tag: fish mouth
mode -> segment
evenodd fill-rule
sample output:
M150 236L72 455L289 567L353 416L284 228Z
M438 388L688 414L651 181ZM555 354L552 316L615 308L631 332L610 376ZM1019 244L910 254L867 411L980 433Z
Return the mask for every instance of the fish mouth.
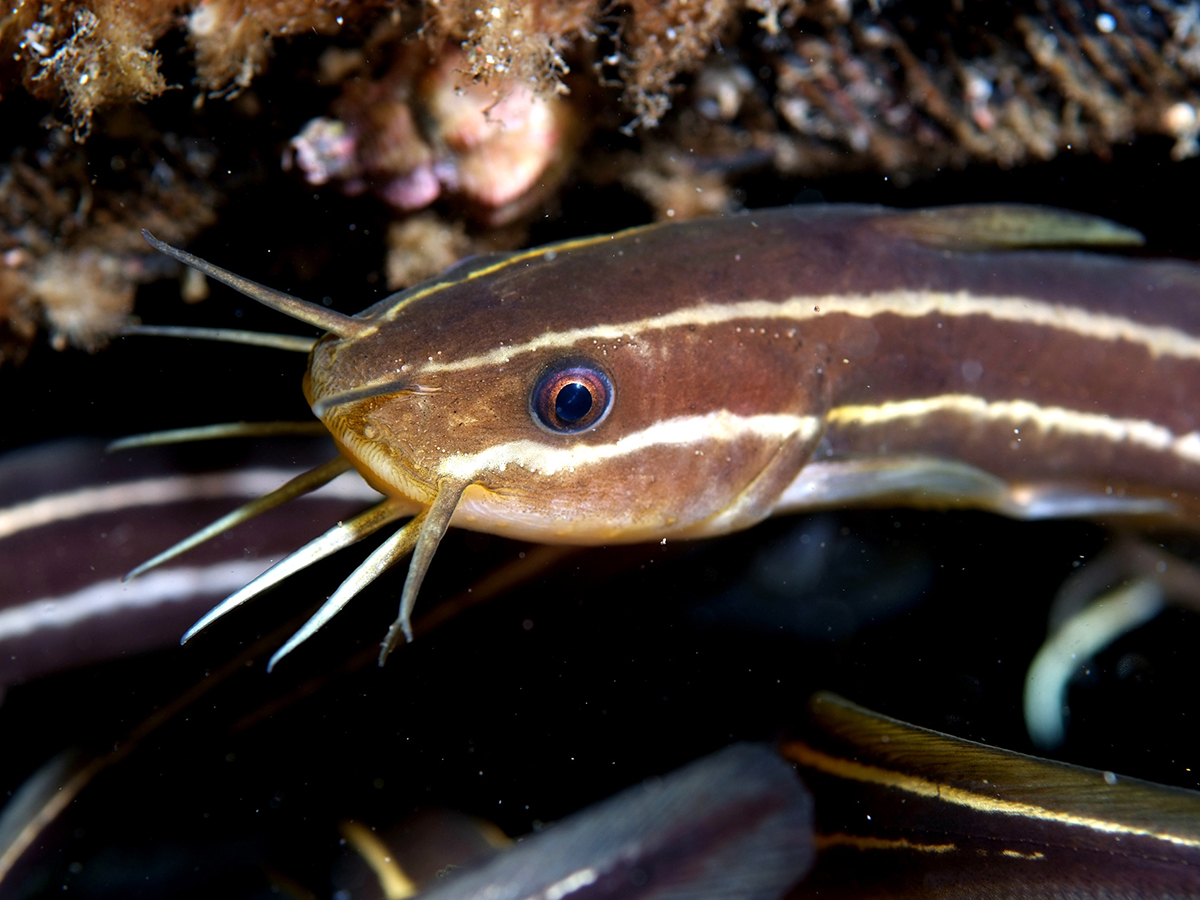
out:
M310 397L310 407L329 432L342 455L346 457L366 482L379 492L399 502L407 501L418 508L413 513L431 505L438 490L439 479L435 473L419 465L412 455L394 442L377 439L361 413L347 407L378 397L412 396L439 393L441 389L403 380L382 381L319 397Z

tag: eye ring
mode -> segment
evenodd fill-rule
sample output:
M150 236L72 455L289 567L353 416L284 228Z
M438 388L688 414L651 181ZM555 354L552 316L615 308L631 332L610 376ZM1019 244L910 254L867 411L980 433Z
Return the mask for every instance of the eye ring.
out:
M530 411L535 421L545 429L557 434L578 434L594 428L602 422L612 407L614 393L611 381L605 371L590 361L582 359L564 359L556 362L542 371L530 395Z

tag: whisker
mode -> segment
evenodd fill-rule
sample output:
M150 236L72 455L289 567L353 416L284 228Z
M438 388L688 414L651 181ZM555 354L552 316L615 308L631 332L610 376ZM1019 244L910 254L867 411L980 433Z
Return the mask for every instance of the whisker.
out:
M126 325L118 332L122 336L156 336L189 339L207 340L277 349L292 352L309 353L317 342L317 338L234 329L180 326L145 325Z
M313 635L340 611L354 597L385 571L413 550L428 513L423 511L403 526L373 552L338 588L320 608L271 658L266 671L271 672L276 663Z
M394 520L412 513L412 507L389 498L353 518L329 530L290 555L217 605L191 627L180 640L182 645L214 622L242 604L295 573L338 551L363 539Z
M133 569L123 577L121 581L127 581L163 563L260 514L317 489L351 468L351 464L346 458L338 456L328 462L293 478L278 488L241 506Z
M105 448L108 453L135 448L232 438L292 436L321 436L329 434L326 428L321 422L295 422L277 421L273 422L244 422L222 423L188 428L174 429L129 436L111 442Z
M381 647L379 665L383 665L403 634L408 642L412 642L411 615L419 589L439 544L448 528L452 516L469 481L441 482L437 495L429 509L420 529L402 593L398 616L390 627Z
M372 327L368 321L348 316L257 283L216 266L185 251L176 248L157 239L148 230L142 229L142 235L156 250L193 268L258 302L298 320L303 321L343 338L353 337Z
M441 392L441 388L417 384L405 381L395 380L349 390L324 397L311 406L315 415L322 418L331 408L379 396L401 394L432 394Z

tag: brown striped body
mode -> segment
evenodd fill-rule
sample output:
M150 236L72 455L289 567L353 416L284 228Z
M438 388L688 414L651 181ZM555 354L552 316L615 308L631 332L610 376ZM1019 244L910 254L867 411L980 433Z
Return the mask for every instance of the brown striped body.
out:
M348 517L372 499L373 493L351 474L286 511L278 510L135 583L121 583L122 574L166 541L181 538L229 507L279 485L328 453L328 442L262 442L247 450L237 471L181 468L179 454L146 451L133 455L105 455L102 441L76 440L38 446L0 458L0 683L0 688L53 672L177 644L180 631L235 588L260 574L329 520Z
M426 507L446 480L468 483L452 523L541 541L608 542L721 533L751 524L774 512L858 501L976 506L1026 516L1194 511L1200 485L1200 269L1187 263L1145 261L1068 251L978 249L966 226L961 251L946 233L929 238L920 215L860 207L799 207L756 212L727 219L650 227L470 264L363 312L361 334L317 344L306 388L315 410L368 479L388 494ZM530 393L542 372L564 358L594 363L611 378L614 397L608 417L582 434L552 434L531 416Z
M785 741L780 749L796 766L815 797L818 862L812 874L789 895L793 900L861 900L866 897L960 900L968 898L1075 898L1079 900L1200 897L1200 793L1006 751L905 724L857 707L831 694L818 694L809 703L811 722L801 738Z
M368 557L270 663L308 638L379 574L411 552L413 558L381 662L404 634L420 583L449 524L546 543L598 544L715 535L743 529L775 513L856 504L978 507L1019 517L1152 516L1191 528L1200 509L1200 268L1188 263L1148 261L1044 248L1140 244L1140 235L1102 220L1030 206L971 206L912 212L853 206L809 206L757 211L723 219L651 226L465 263L351 317L263 287L152 239L154 246L257 300L330 332L312 347L305 396L348 460L386 499L378 507L330 530L230 597L193 627L188 636L288 575L407 514L414 517ZM210 533L203 532L138 569L171 557ZM268 505L310 489L305 482L280 491Z

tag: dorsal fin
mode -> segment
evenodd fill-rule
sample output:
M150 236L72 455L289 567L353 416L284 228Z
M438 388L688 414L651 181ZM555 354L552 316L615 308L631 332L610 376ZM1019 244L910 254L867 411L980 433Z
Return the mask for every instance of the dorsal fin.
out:
M950 206L899 212L879 216L874 224L877 229L898 237L906 237L933 248L964 251L1062 247L1135 247L1144 244L1144 237L1138 231L1097 216L1033 205L1011 204L979 204Z
M351 317L259 284L220 268L185 251L176 248L157 239L148 230L142 229L142 235L156 250L193 268L266 306L343 338L353 337L372 326L365 320Z

